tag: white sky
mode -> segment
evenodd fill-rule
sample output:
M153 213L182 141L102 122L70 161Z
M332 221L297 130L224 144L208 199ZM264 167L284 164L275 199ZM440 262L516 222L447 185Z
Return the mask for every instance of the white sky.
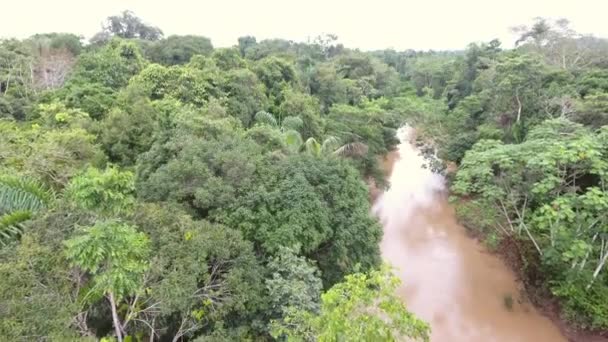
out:
M540 16L552 18L566 17L571 20L573 28L582 33L591 33L597 36L608 37L608 0L346 0L197 0L0 0L4 3L0 11L0 37L27 37L35 33L54 32L71 32L89 37L99 30L104 18L127 9L132 10L145 21L161 28L165 34L199 34L211 38L214 46L232 46L240 35L254 35L260 40L266 38L281 38L302 41L322 33L335 33L346 46L365 50L386 48L405 49L461 49L471 42L500 38L504 46L511 46L514 39L508 30L512 26L531 23L533 17Z

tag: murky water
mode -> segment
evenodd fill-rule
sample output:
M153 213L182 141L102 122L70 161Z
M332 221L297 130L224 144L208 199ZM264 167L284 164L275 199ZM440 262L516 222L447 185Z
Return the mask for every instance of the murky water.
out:
M520 341L541 342L566 341L556 326L527 302L513 273L499 258L491 254L479 243L467 235L465 230L456 222L454 212L447 202L442 177L422 167L424 161L409 142L413 130L403 127L398 133L401 141L390 179L392 187L377 198L374 209L384 226L384 235L381 247L383 258L394 267L403 284L398 293L406 302L409 309L432 325L432 342L456 341L479 342L503 341L514 342ZM512 302L511 308L506 307Z

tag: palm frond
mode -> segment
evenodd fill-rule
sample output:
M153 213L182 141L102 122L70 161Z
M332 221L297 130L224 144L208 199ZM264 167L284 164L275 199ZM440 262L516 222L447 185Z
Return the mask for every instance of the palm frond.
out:
M283 119L282 125L283 129L288 130L299 130L304 126L304 122L303 121L300 117L294 116L289 116Z
M300 133L294 130L289 130L284 133L284 136L285 144L288 150L292 152L298 152L300 149L303 143Z
M353 142L344 145L339 148L333 152L336 155L344 157L359 157L365 155L368 151L368 147L366 144L358 142Z
M278 125L276 119L272 114L265 111L260 111L256 113L254 118L256 123L264 124L276 127Z
M0 176L0 214L15 211L30 211L34 212L46 208L54 197L54 193L38 182L27 178L23 178L7 176Z
M324 153L329 153L336 150L339 146L340 142L338 138L334 136L330 136L324 140L321 147L321 151Z
M15 211L11 213L0 216L0 246L5 246L11 242L16 240L20 237L23 232L23 228L22 223L30 219L33 214L29 211L21 210L19 211Z
M308 139L307 139L305 143L305 148L308 153L315 156L320 156L321 154L321 145L312 137Z

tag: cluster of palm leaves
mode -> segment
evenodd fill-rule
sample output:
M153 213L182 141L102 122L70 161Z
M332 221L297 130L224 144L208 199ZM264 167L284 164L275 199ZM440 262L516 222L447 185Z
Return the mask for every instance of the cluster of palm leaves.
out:
M0 178L0 246L4 246L19 239L23 231L23 223L31 218L38 212L47 208L54 198L54 194L51 190L47 189L37 181L27 178L2 175Z
M294 152L304 151L310 154L317 156L332 154L343 157L353 157L366 155L368 151L368 146L360 142L352 142L341 145L339 139L333 136L329 136L321 142L317 141L313 136L304 141L298 130L303 124L301 118L292 116L284 118L280 124L272 114L264 111L259 111L255 116L255 122L259 124L268 125L279 129L283 132L284 142L288 150Z

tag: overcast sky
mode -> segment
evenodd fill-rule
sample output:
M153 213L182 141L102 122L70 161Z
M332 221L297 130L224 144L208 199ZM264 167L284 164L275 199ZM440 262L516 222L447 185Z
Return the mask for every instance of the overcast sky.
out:
M367 50L387 48L404 49L461 49L471 42L500 38L504 46L512 46L513 38L509 31L509 27L530 23L535 16L555 18L567 17L577 31L608 38L608 0L363 0L221 0L215 1L199 0L7 0L0 13L0 36L25 38L35 33L52 32L72 32L89 37L99 30L104 18L129 8L147 22L161 28L165 34L197 34L210 37L215 46L232 46L240 35L254 35L260 40L266 38L281 38L302 41L322 33L335 33L347 47L355 47Z

